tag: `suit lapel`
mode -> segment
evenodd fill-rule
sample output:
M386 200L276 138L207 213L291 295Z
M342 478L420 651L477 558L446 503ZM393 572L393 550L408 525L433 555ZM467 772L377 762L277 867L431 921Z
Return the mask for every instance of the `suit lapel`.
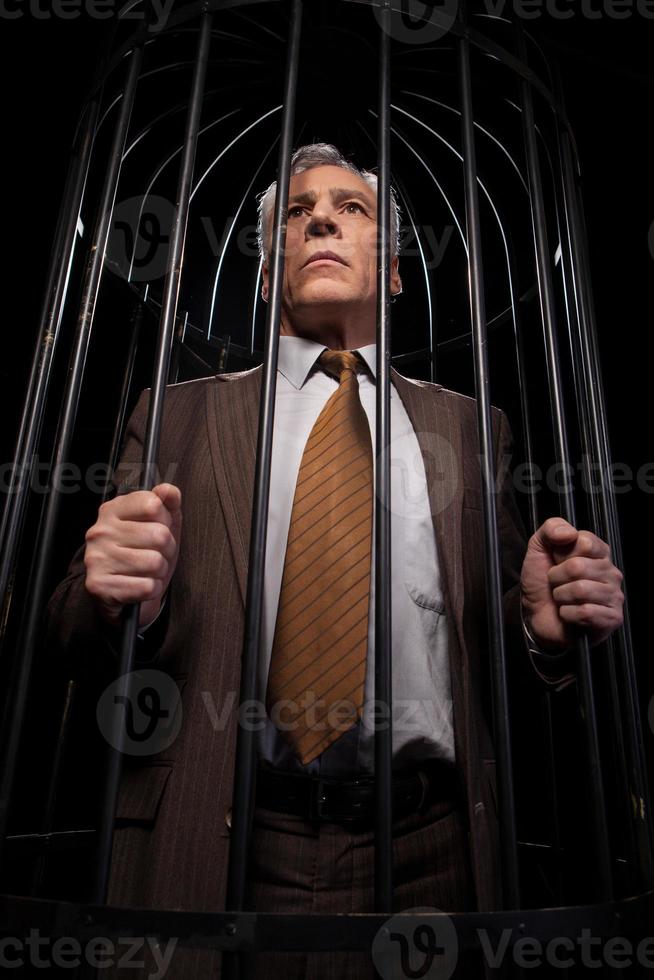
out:
M247 574L252 511L262 370L261 366L252 370L229 376L218 375L207 385L206 406L209 443L216 485L223 510L242 600L245 606L247 591Z

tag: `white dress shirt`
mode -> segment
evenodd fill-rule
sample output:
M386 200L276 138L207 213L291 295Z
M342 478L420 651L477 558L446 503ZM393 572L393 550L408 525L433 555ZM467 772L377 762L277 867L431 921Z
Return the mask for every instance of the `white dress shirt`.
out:
M400 768L414 761L436 757L455 762L447 631L433 525L421 452L412 425L397 391L391 383L391 515L393 768ZM323 371L316 362L325 345L303 338L280 336L272 451L270 497L266 552L258 697L264 703L294 492L303 451L314 422L340 382ZM369 773L374 770L374 621L375 617L374 570L374 522L367 661L362 719L305 767L268 716L258 734L259 757L275 767L322 774ZM358 349L371 371L358 374L360 399L369 421L375 457L376 402L375 395L376 344Z

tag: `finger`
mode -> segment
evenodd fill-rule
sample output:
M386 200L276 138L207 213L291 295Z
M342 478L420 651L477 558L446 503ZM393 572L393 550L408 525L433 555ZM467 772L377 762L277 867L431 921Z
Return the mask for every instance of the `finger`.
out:
M615 586L594 580L582 579L559 586L553 589L552 598L559 605L567 605L591 603L591 604L611 606L618 604Z
M555 517L547 520L538 528L532 537L532 543L544 551L550 552L555 546L569 544L575 541L578 533L576 529L570 523L559 517Z
M109 574L161 579L165 579L170 569L170 561L159 552L154 550L118 547L112 549L107 558L108 570Z
M117 526L111 533L111 543L119 548L130 549L144 549L160 552L166 559L171 560L175 556L178 546L177 541L171 529L166 525L156 522L120 521Z
M181 513L181 490L173 484L163 483L153 487L152 492L157 495L173 518L179 513Z
M564 560L551 568L548 572L548 580L552 588L577 580L584 579L599 581L620 583L622 579L621 573L607 558L590 558L575 556Z
M568 545L559 545L554 553L555 559L559 562L575 556L590 558L608 558L610 554L609 546L600 538L592 532L586 530L582 530L578 532L576 540Z
M110 516L126 521L151 521L161 523L171 528L173 521L171 513L157 494L151 491L135 491L119 496L100 506L100 514L106 513Z
M103 602L112 601L123 605L148 601L162 596L165 588L164 581L155 578L120 575L109 576L106 581L98 581L92 577L87 578L86 587L90 594L96 596Z
M611 607L588 603L579 605L561 605L558 610L560 618L568 624L591 630L595 633L605 631L612 631L623 623L622 610Z
M113 521L99 521L86 532L86 551L87 557L95 558L111 554L113 549L120 548L147 549L160 552L167 560L172 560L177 553L178 543L174 530L163 524L157 522L117 520Z

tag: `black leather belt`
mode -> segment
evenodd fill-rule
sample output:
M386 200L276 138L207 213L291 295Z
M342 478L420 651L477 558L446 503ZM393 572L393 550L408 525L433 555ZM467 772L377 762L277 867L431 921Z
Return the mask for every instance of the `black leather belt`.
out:
M302 816L309 820L350 824L372 825L375 809L374 775L362 775L349 779L340 779L274 769L260 765L257 772L256 805L266 809ZM393 779L393 819L424 808L439 799L460 799L461 785L459 770L454 766L440 760L428 760L417 768L395 772Z

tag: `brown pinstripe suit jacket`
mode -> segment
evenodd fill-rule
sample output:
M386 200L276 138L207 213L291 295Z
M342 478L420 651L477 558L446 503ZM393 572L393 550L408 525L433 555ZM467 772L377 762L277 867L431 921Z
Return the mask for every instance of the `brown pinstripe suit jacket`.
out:
M223 910L229 839L228 814L231 800L259 402L262 368L168 387L159 461L161 475L182 488L183 526L179 560L169 593L166 625L152 662L173 676L182 693L183 717L181 732L169 748L155 756L126 760L117 813L121 824L116 833L109 903L143 907ZM483 522L475 401L434 384L407 379L393 369L390 374L417 434L425 464L449 624L455 748L466 786L472 862L479 910L502 907L499 860L495 758L487 717L489 670L486 641ZM83 552L81 548L48 605L49 636L77 662L116 656L84 586ZM519 631L519 575L525 548L524 530L507 480L497 496L510 669L524 687L560 682L561 673L547 675L530 658ZM114 482L135 485L145 426L148 392L143 393L129 422L123 454ZM510 430L503 412L492 409L498 461L510 451ZM206 703L207 691L219 713L230 704L222 731L212 726Z

